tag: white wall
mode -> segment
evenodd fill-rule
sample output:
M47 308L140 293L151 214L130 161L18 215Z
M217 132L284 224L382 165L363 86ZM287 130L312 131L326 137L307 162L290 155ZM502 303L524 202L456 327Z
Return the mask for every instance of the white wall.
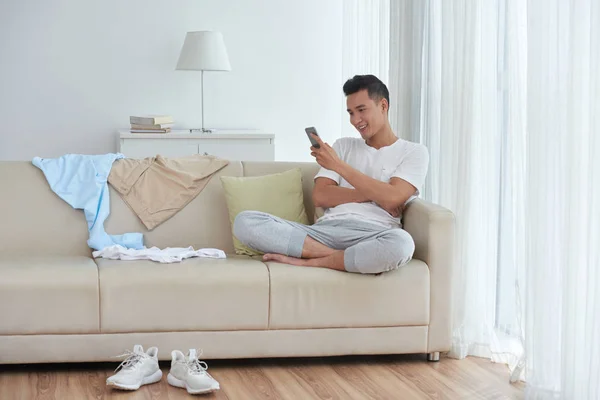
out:
M276 134L276 159L281 160L311 160L308 141L302 128L315 125L323 137L331 142L341 136L341 113L346 108L342 88L342 0L263 1L231 0L111 0L99 1L63 0L3 0L0 4L0 122L3 126L0 135L0 160L28 160L35 156L56 157L66 153L96 154L117 151L115 130L129 127L128 115L147 113L172 114L180 127L200 127L200 73L174 70L185 33L192 30L220 30L223 34L234 71L205 73L205 126L217 128L243 128L260 129Z

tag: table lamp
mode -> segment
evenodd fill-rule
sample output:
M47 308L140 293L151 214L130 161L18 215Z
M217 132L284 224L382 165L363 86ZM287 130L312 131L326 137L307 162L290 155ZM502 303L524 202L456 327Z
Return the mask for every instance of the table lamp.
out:
M210 133L211 129L205 129L204 124L204 71L230 71L231 68L225 44L221 33L214 31L195 31L193 32L187 32L177 63L176 70L184 70L201 71L201 79L202 125L201 129L203 133L206 132Z

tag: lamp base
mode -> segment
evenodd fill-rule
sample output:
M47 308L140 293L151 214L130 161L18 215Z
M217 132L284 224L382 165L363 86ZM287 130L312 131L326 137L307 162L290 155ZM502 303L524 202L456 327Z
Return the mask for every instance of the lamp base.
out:
M213 133L213 130L205 128L192 128L194 129L189 129L190 133L192 133L196 131L203 133Z

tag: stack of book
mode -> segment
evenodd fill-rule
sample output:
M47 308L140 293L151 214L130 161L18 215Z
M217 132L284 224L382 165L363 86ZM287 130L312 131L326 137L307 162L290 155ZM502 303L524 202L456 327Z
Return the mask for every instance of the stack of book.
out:
M131 133L166 133L170 132L174 122L172 116L166 115L147 115L143 116L130 116Z

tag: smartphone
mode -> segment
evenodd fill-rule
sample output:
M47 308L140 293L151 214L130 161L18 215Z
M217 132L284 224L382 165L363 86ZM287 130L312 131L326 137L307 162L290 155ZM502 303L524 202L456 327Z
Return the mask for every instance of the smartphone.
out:
M310 135L313 134L319 136L317 132L316 128L312 127L308 127L304 129L313 147L318 148L320 148L320 144Z

